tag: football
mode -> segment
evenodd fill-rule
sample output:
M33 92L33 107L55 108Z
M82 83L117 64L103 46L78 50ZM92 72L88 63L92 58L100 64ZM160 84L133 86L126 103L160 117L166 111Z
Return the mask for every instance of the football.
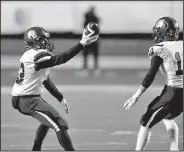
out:
M95 33L91 35L93 36L96 35L99 35L100 32L99 27L97 23L92 22L90 23L86 26L86 30L85 35L88 35L89 33L93 32Z

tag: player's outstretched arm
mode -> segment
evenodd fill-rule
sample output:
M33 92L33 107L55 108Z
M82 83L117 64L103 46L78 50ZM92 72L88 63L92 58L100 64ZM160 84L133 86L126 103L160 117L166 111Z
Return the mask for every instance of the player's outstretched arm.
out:
M64 52L57 55L51 56L50 59L46 60L47 61L40 62L35 64L35 70L37 71L41 69L52 67L58 65L63 64L70 60L71 59L81 51L83 50L85 46L94 42L97 41L98 37L98 35L91 36L95 33L90 33L87 35L85 34L86 30L85 28L82 35L82 38L79 43L68 50Z
M61 103L62 103L65 109L65 112L68 113L69 112L69 108L68 104L63 96L63 94L61 93L50 79L48 76L47 79L42 82L44 83L42 83L52 96L53 96Z
M158 56L153 56L155 57L152 57L151 61L151 65L146 75L141 84L141 85L134 95L128 100L125 102L124 106L126 110L128 110L137 102L140 97L147 89L152 83L153 82L157 72L160 66L163 62L163 59L162 58Z

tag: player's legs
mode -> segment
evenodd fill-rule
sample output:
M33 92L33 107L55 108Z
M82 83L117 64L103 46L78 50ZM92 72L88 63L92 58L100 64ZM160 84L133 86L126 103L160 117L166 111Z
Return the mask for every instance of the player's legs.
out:
M55 117L56 111L55 111L53 115L48 113L36 111L32 116L44 124L55 130L58 140L60 144L64 149L66 151L74 151L73 145L67 131L68 127L64 125L59 123L59 121L61 121L59 117Z
M83 68L85 71L88 67L88 63L87 62L89 51L87 47L82 51L83 57Z
M138 151L144 150L146 146L149 142L151 135L151 129L150 125L155 116L159 111L162 108L157 109L159 110L153 111L152 111L148 108L147 112L142 116L141 121L140 120L141 126L138 134L136 148L135 150ZM158 97L154 99L152 103L154 102L155 104L155 100L159 99L158 98ZM150 107L149 105L148 107Z
M98 69L98 58L99 54L98 43L96 43L98 42L94 43L92 48L93 50L92 49L93 53L92 53L94 57L94 65L93 69L96 70Z
M74 151L74 149L70 138L68 134L67 133L68 125L67 123L53 107L46 102L40 97L27 97L25 98L20 98L19 101L19 111L24 114L29 115L33 117L39 121L44 125L55 130L59 142L62 147L67 151ZM41 138L40 136L39 138Z
M142 126L141 126L138 134L136 148L135 150L138 151L144 150L150 139L151 135L151 130L149 128Z
M66 128L61 128L59 132L58 130L56 133L58 140L60 144L64 149L66 151L75 151L75 150L72 143L71 139L68 133Z
M50 128L45 125L41 124L38 128L36 132L36 136L34 141L34 145L33 146L32 151L41 151L41 147L44 139L49 130L49 129ZM56 131L56 133L58 140L60 144L64 149L68 151L70 149L74 151L73 146L69 148L68 147L68 146L66 148L66 145L68 145L71 146L72 144L71 140L66 129L60 129L63 131ZM69 145L68 143L69 141Z
M32 112L31 108L35 107L34 106L34 104L32 104L32 107L28 107L27 105L31 106L30 101L33 103L37 103L33 101L32 100L37 96L29 96L22 98L24 97L19 97L13 96L12 99L12 106L16 109L18 109L22 114L29 115L29 117ZM41 124L38 128L36 132L36 136L34 141L34 145L33 146L32 151L41 151L41 147L44 139L49 129L49 127L43 124ZM20 101L21 99L21 103L20 105Z
M150 139L151 133L151 128L167 116L168 112L167 106L166 108L164 107L160 107L160 108L153 112L148 109L146 113L145 113L141 119L141 125L138 135L136 149L134 150L139 151L144 150Z
M180 115L183 111L183 89L181 88L175 88L175 91L174 96L171 102L170 108L170 112L166 117L164 120L163 118L163 122L169 135L170 141L170 150L173 151L177 151L179 150L178 145L179 128L178 127L175 121L174 122L174 118Z
M165 118L166 118L171 115L172 117L173 115L171 110L173 107L172 102L175 97L175 93L172 89L167 86L165 86L160 96L156 97L149 105L147 111L142 117L140 122L141 124L140 130L138 135L136 149L137 151L142 150L145 148L149 140L151 132L151 128ZM178 112L175 116L179 114Z
M45 138L49 130L49 127L41 123L36 132L36 136L34 141L34 145L33 146L32 151L41 151L41 148L43 141Z
M35 111L32 116L44 124L48 126L49 126L55 130L58 140L60 144L64 149L66 151L74 151L73 145L67 131L68 127L68 125L67 123L53 107L47 103L43 101L44 102L40 105L43 107L37 106L35 107Z
M178 127L174 120L163 119L163 122L169 135L170 141L170 150L173 151L177 151L179 150L178 145L179 128Z

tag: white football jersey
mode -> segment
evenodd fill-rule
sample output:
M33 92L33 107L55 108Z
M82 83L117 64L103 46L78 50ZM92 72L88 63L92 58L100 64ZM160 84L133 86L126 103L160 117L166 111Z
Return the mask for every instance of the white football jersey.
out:
M151 58L156 55L160 56L163 60L163 62L160 67L161 73L165 76L166 82L167 85L175 87L179 87L183 88L183 41L167 41L165 42L159 43L152 46L149 50L148 56Z
M15 82L13 87L12 94L13 96L30 95L41 95L39 94L43 93L43 87L42 82L46 79L50 72L50 68L42 69L38 71L35 71L34 67L35 65L35 63L37 63L50 59L52 54L46 50L41 49L37 50L31 49L25 52L20 59L20 64L19 68L18 77Z

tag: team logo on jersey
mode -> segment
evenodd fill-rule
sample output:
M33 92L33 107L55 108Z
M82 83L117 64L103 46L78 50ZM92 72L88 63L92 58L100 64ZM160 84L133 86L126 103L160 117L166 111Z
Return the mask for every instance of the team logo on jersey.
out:
M154 52L153 47L151 47L148 53L148 56L150 56L154 54Z

